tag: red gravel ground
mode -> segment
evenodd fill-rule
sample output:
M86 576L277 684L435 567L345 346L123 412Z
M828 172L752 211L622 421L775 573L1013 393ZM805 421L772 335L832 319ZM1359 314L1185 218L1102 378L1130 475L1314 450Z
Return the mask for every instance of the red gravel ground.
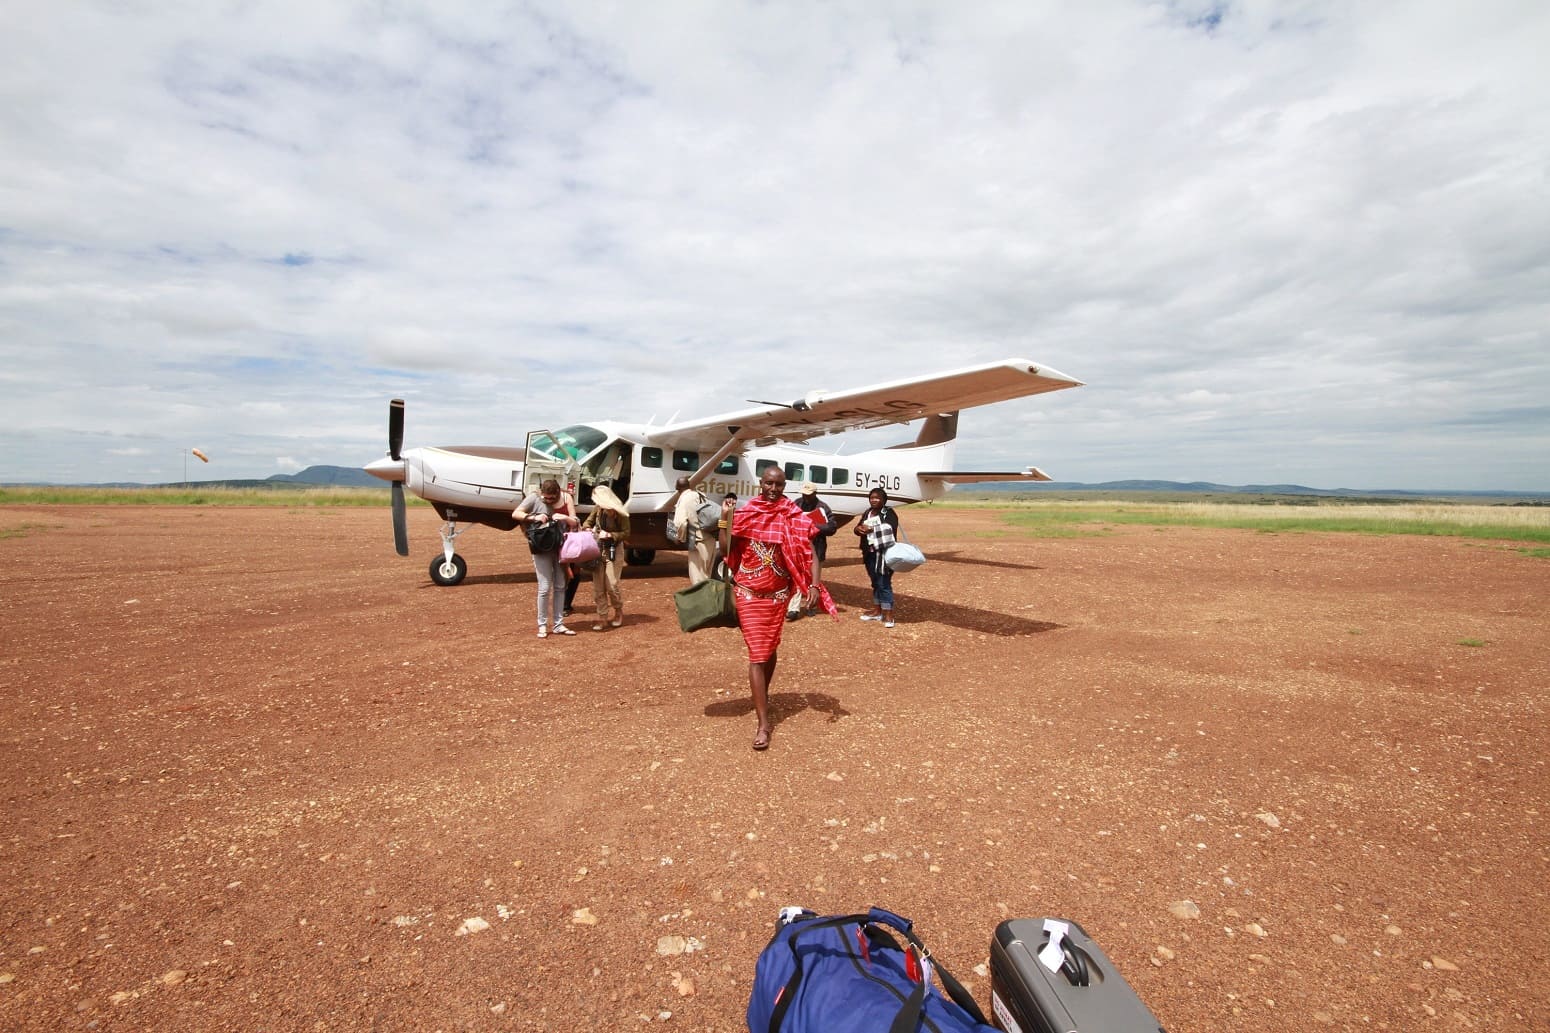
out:
M1546 760L1550 563L1508 544L1448 539L1118 527L1098 536L1039 540L1018 535L995 512L908 508L902 518L932 562L899 580L901 623L893 630L855 619L869 594L852 538L840 532L829 577L843 617L788 626L776 687L773 748L756 755L740 640L733 629L680 634L669 594L684 582L677 556L627 574L625 628L542 642L534 638L534 581L521 538L478 529L459 542L472 572L459 588L433 587L434 514L411 511L412 561L393 556L386 510L244 508L0 507L0 682L4 705L0 1027L9 1030L740 1030L755 959L782 904L845 912L879 904L911 917L942 960L988 1005L987 944L1003 918L1060 915L1086 926L1169 1030L1550 1029Z

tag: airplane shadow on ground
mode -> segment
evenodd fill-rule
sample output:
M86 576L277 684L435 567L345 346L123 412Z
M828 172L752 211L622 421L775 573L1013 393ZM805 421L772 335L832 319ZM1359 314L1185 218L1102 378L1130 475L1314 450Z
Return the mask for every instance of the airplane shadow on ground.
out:
M903 626L915 623L935 623L961 630L1005 637L1025 636L1062 629L1065 625L909 595L907 574L895 578L895 592L900 598L898 623ZM840 620L856 619L860 610L871 607L870 588L827 582L831 595L842 610ZM466 576L464 585L501 585L536 586L536 574L530 570ZM627 582L682 579L684 575L682 568L667 565L625 568L622 579ZM1017 569L1042 569L1031 565L1009 564L978 559L955 558L955 552L933 555L930 560ZM596 609L591 601L591 577L584 576L581 591L586 597L577 611L590 616ZM826 567L861 566L859 558L847 558L825 563ZM445 590L427 581L421 588L428 590ZM626 594L626 613L630 602ZM806 620L824 619L821 615Z
M785 719L805 710L813 710L827 715L829 724L851 715L835 697L823 693L811 692L787 692L775 691L770 693L770 719L772 727L777 728ZM707 705L703 712L708 717L738 717L754 714L753 698L745 693Z
M537 585L537 575L530 567L525 570L509 570L497 573L466 575L461 585ZM664 566L651 565L643 567L625 567L620 578L625 581L650 580L685 577L685 570ZM583 573L583 588L591 586L592 578L590 573ZM421 587L427 589L443 588L428 580Z
M966 557L955 551L931 552L927 557L928 563L944 563L960 565L982 566L1003 569L1026 570L1040 570L1045 569L1042 565L1010 562L1002 560ZM836 566L862 566L863 562L860 557L834 560L825 560L825 567Z
M467 575L459 585L536 585L537 578L535 573L529 571L525 573L510 572L498 574L476 575ZM421 587L425 589L432 589L443 590L445 586L437 585L433 582L427 581Z
M897 622L900 627L915 623L933 623L968 631L1005 637L1031 635L1062 629L1065 625L923 598L911 597L905 588L906 582L896 577L894 584L897 603ZM836 603L844 609L858 611L870 608L872 601L870 589L830 583L828 587ZM857 619L860 612L841 612L840 619ZM822 615L804 620L823 620Z

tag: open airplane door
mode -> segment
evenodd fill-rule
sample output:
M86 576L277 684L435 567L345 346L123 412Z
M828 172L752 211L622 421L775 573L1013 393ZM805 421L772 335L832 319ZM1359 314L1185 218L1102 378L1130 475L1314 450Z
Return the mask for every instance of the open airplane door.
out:
M547 430L539 430L528 433L524 460L523 479L524 495L538 492L540 483L548 479L555 479L565 491L574 492L580 467L578 456L553 433Z

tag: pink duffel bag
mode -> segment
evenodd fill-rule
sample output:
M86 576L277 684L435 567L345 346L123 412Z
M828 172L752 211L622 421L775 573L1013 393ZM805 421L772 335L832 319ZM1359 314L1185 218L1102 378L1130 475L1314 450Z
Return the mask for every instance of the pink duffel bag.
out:
M597 559L601 553L597 537L590 531L580 530L565 533L558 558L565 563L585 563Z

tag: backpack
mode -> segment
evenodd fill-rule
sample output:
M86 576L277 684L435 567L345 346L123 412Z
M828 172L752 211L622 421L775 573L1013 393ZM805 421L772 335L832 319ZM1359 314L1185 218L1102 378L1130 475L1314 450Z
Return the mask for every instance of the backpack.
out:
M708 499L695 509L694 518L694 524L702 531L713 532L718 530L721 517L721 505Z
M875 906L866 914L821 917L809 910L789 906L781 911L774 936L758 958L747 1015L749 1033L869 1033L873 1031L912 1033L922 1029L948 1033L995 1033L971 995L927 951L908 920ZM902 948L884 924L902 933L906 943ZM931 983L932 972L938 976L946 995Z

